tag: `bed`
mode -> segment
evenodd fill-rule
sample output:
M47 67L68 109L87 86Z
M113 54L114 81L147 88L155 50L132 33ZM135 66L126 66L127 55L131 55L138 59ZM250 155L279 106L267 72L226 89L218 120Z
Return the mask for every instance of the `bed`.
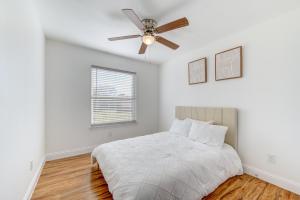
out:
M107 183L114 200L145 200L172 199L199 200L213 191L222 183L229 178L243 173L241 162L237 152L237 110L233 108L215 108L193 107L177 106L175 110L175 116L179 119L191 118L192 119L206 121L213 120L219 124L229 127L225 140L225 144L221 148L213 147L190 140L189 138L175 135L168 132L162 132L103 144L94 149L92 153L92 158L93 162L97 162Z

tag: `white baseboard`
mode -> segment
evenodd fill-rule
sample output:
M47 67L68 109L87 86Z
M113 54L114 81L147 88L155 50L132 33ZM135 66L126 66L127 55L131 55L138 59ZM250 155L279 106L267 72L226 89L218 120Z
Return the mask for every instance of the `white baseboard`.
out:
M300 183L284 178L277 175L275 175L260 169L247 165L244 164L243 166L244 170L245 173L259 178L265 181L280 187L295 193L300 195Z
M24 200L30 200L32 196L39 179L40 176L46 160L45 157L44 157L38 166L38 167L33 177L31 182L30 183L23 199Z
M92 145L94 146L91 146L80 148L69 150L67 150L59 152L49 153L46 155L46 159L47 161L59 159L69 157L78 155L87 153L91 153L92 151L97 145Z

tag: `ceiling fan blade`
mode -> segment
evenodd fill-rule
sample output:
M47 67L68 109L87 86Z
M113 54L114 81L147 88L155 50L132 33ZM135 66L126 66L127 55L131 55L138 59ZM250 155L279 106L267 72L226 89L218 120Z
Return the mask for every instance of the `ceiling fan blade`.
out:
M156 41L170 48L175 50L176 49L180 46L160 36L156 36Z
M108 38L109 41L113 41L120 40L128 39L141 37L141 35L129 35L125 36L121 36L117 37Z
M162 33L165 32L179 28L186 26L190 25L189 24L189 23L186 17L179 19L166 24L160 26L156 28L156 32L158 33Z
M139 50L139 54L144 54L146 50L147 46L145 43L142 43L140 49Z
M140 30L144 30L144 25L140 19L132 9L122 9L123 13L137 26Z

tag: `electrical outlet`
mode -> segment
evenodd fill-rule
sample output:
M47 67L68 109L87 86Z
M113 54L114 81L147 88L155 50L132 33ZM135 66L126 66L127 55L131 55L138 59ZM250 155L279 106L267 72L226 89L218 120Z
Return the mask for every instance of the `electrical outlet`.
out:
M30 171L34 170L33 169L33 161L30 161Z
M270 154L269 155L268 153L267 158L268 163L272 164L276 164L277 163L277 159L276 155Z

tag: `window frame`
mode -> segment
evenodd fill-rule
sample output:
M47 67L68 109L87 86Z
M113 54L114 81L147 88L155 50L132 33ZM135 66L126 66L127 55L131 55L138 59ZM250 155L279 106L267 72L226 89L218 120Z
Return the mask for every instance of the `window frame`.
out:
M90 70L90 100L89 98L90 106L90 127L92 128L110 126L121 125L126 124L137 123L137 117L138 119L137 112L137 89L137 73L135 72L124 70L114 68L98 66L96 65L91 65ZM92 72L93 68L96 68L111 71L119 72L123 73L132 74L134 77L134 83L135 87L134 88L135 98L134 105L135 119L133 120L126 121L112 122L108 123L94 124L92 123L93 117L92 118L93 113L92 100L93 99L92 92Z

